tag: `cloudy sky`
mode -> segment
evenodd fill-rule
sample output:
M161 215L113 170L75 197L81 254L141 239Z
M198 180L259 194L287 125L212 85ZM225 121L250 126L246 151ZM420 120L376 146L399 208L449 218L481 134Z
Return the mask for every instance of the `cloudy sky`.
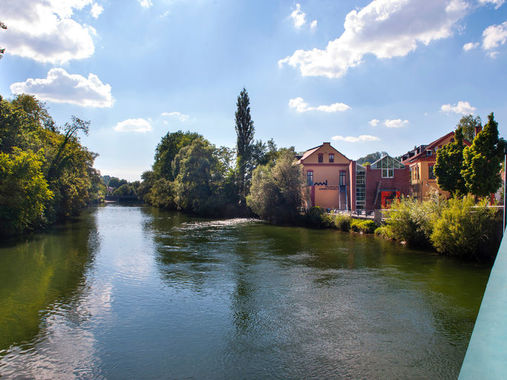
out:
M7 99L24 92L35 95L45 102L58 124L64 124L73 115L91 121L91 132L82 142L100 155L95 164L101 172L133 180L151 167L155 147L165 133L181 129L199 132L216 145L235 146L234 118L236 97L244 86L249 92L257 140L273 138L279 146L295 146L297 150L304 150L328 141L351 159L382 149L398 156L418 144L428 143L453 129L462 115L472 113L486 119L488 113L494 112L503 136L507 135L507 7L504 0L305 0L298 1L186 0L0 0L0 19L9 29L0 31L0 46L7 50L0 64L0 94Z

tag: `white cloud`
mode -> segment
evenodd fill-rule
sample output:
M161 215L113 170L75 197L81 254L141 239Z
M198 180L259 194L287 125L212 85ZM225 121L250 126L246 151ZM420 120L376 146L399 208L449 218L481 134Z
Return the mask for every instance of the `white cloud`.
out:
M100 5L94 2L91 8L90 13L91 14L93 18L97 19L102 12L103 12L104 8Z
M306 15L305 13L301 11L301 7L299 3L296 4L296 8L290 15L290 17L293 21L294 27L299 29L300 28L306 23Z
M323 76L331 78L337 78L343 76L349 68L362 64L365 55L370 54L382 59L404 56L413 51L421 44L426 45L435 40L446 38L452 35L454 26L466 13L468 6L463 0L375 0L360 10L354 10L348 13L345 19L344 26L345 30L340 37L328 43L326 49L299 50L278 62L280 68L285 64L299 68L302 76Z
M496 9L497 9L506 1L504 0L479 0L479 3L484 4L494 4Z
M41 100L58 103L68 103L86 107L112 107L113 103L113 99L111 93L111 85L102 83L98 76L90 73L87 78L77 74L69 74L62 68L52 68L48 73L46 78L28 79L26 81L13 83L10 87L11 93L16 94L24 93L34 95Z
M166 117L175 118L182 122L184 122L188 120L189 119L189 115L175 111L173 112L164 112L160 115Z
M377 119L373 119L369 121L369 125L373 127L374 127L378 125L380 121Z
M139 4L144 8L151 8L149 7L153 6L152 0L138 0Z
M339 136L334 136L333 135L332 140L337 141L341 141L353 143L360 142L366 142L377 141L381 140L378 137L370 135L360 135L356 137L354 136L341 136L337 135Z
M498 53L495 49L501 45L505 44L507 40L507 21L499 25L492 25L488 27L483 31L482 49L486 50L490 56L493 57Z
M469 102L465 101L458 101L457 105L445 104L441 106L441 111L446 112L451 112L464 115L469 114L473 114L476 109L475 107L471 106Z
M388 119L384 121L384 125L388 128L401 128L406 126L410 123L409 122L408 120L396 119Z
M0 0L0 13L2 20L8 27L8 32L2 35L2 47L5 47L10 54L32 59L39 62L64 63L74 59L82 59L90 57L94 52L94 43L91 36L96 33L92 27L80 23L71 18L74 12L92 4L92 0Z
M115 131L122 132L126 132L145 133L151 131L152 127L149 121L145 119L141 118L137 118L133 119L128 119L118 123L116 125L114 128Z
M299 113L311 111L318 111L330 113L337 112L342 112L350 109L350 106L343 103L336 103L329 105L310 106L305 102L303 98L298 97L293 99L290 99L288 104L290 108L295 109Z
M463 45L463 50L465 51L469 51L478 47L479 45L479 43L478 42L474 43L472 42L470 42Z
M310 28L313 30L316 29L316 28L318 24L317 20L313 20L310 24Z

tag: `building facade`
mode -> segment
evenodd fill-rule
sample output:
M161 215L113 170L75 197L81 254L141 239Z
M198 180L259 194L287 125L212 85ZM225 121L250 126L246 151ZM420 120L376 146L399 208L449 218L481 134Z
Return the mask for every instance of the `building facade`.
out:
M374 163L365 167L366 186L365 199L365 210L371 210L385 208L389 208L392 202L403 196L409 195L410 191L410 173L409 168L394 158L390 157L389 155L385 155Z
M417 199L424 200L429 198L431 194L438 194L447 197L451 194L443 190L438 186L436 177L434 173L434 167L436 163L436 159L437 151L449 143L454 141L454 132L450 132L429 144L420 146L402 156L402 163L410 169L410 195ZM464 140L464 145L471 145L468 141Z
M325 209L336 210L356 210L356 165L355 161L349 159L337 150L328 142L324 142L323 144L308 150L298 157L298 163L302 165L304 174L306 181L307 198L306 207L319 206Z

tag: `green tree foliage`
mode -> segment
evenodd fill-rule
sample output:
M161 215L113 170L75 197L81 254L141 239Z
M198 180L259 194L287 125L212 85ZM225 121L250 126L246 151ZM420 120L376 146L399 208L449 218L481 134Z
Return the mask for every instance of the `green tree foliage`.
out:
M248 167L252 154L252 144L254 133L254 124L251 118L250 111L250 102L248 94L244 87L238 96L236 105L237 109L235 115L235 128L237 136L237 142L236 146L237 154L237 173L238 177L237 182L239 199L241 205L244 205L247 193L248 182L251 175L251 172Z
M48 184L43 175L42 168L44 161L44 156L41 151L37 153L30 151L25 152L18 148L14 147L12 153L4 153L0 152L0 235L6 235L17 234L29 230L34 229L44 224L45 220L44 213L48 204L53 197L53 193L49 189Z
M128 184L128 183L122 185L115 190L112 195L115 197L124 198L137 198L137 195L134 184Z
M457 125L457 129L461 129L463 132L463 137L469 142L473 141L475 137L475 128L481 126L481 119L479 116L475 117L471 114L462 117L459 121Z
M298 211L302 203L302 197L303 179L301 167L294 164L294 160L295 152L288 151L279 156L274 166L267 164L256 168L253 173L251 190L247 199L247 203L254 213L265 219L275 223L282 223L294 221L300 216Z
M16 189L22 178L32 175L39 189L43 189L46 185L52 197L42 197L42 213L36 222L24 223L15 223L14 219L5 225L3 230L15 233L20 233L54 221L59 218L77 214L81 208L87 205L90 201L99 199L105 190L101 182L99 174L93 167L93 162L96 156L80 144L77 136L78 132L88 132L89 123L72 116L72 122L66 124L61 133L42 103L31 96L21 94L11 101L7 101L0 97L0 152L11 158L16 157L38 169L26 172L13 170L4 172L3 184L17 184L3 188L3 196L7 199L15 199L23 192ZM24 208L28 207L26 203L21 203Z
M220 174L217 170L218 162L214 153L214 147L207 141L203 139L196 139L189 145L181 149L175 157L175 167L179 168L175 183L175 203L179 209L198 214L211 214L213 207L214 184L220 181Z
M458 128L455 132L454 141L444 146L437 151L436 162L434 169L435 174L437 178L437 182L440 188L449 192L454 195L457 194L466 194L466 189L465 182L461 173L463 166L463 154L464 148L462 128Z
M471 146L465 148L463 154L464 158L463 167L461 173L466 183L466 187L468 192L477 196L482 197L486 196L497 191L501 184L500 171L504 153L504 141L499 139L498 128L498 124L494 119L494 115L492 112L488 117L488 122L474 140Z
M456 198L450 199L447 207L442 211L441 215L434 224L433 231L431 235L431 241L438 252L446 255L457 256L476 260L480 258L480 254L484 254L489 250L483 248L491 248L491 243L495 241L496 223L495 210L487 207L487 200L476 204L473 196L470 195L463 198Z
M191 144L194 139L203 138L199 134L187 131L187 132L178 131L172 133L170 132L166 134L156 148L155 159L153 167L153 172L157 178L164 178L170 181L174 180L178 174L176 167L176 172L174 171L173 162L177 154L182 148Z

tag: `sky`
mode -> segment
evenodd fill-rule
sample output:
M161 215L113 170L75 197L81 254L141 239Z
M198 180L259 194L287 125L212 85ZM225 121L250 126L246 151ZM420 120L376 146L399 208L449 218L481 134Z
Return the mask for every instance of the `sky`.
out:
M91 123L89 136L81 136L81 142L98 155L94 165L101 173L134 180L151 167L156 146L166 133L181 130L197 131L215 145L235 146L234 116L237 97L243 87L249 92L256 139L273 139L279 147L294 146L299 152L328 141L351 160L376 151L386 151L392 155L400 155L417 145L429 143L452 130L463 115L471 113L486 120L489 113L494 112L502 136L507 137L507 0L321 0L280 1L274 0L0 0L0 19L9 29L0 31L0 46L7 50L0 62L0 94L8 100L20 93L32 94L45 103L58 125L64 125L74 115Z

